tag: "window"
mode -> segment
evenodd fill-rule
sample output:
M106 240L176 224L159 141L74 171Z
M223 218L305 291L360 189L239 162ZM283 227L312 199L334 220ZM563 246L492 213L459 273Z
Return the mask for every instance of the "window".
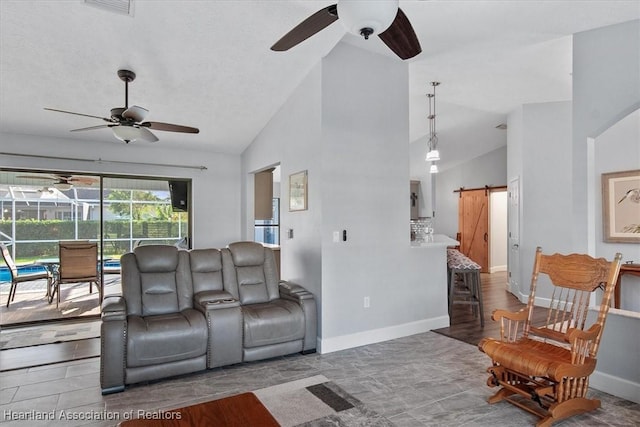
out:
M279 210L280 198L272 198L272 218L268 220L255 220L255 226L254 239L256 242L279 245Z
M126 176L76 175L6 170L0 170L0 209L2 213L0 220L0 240L11 246L12 254L18 263L31 262L36 259L57 256L59 240L87 239L104 242L102 255L115 258L141 244L175 244L189 236L189 212L174 211L168 179ZM60 177L72 177L73 181L68 188L58 188Z

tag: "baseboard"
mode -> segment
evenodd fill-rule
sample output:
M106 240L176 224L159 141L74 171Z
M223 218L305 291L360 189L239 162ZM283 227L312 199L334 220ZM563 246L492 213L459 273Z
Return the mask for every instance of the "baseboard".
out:
M640 384L618 377L613 376L609 374L603 373L596 370L596 371L591 374L589 382L590 387L636 403L640 403Z
M489 271L490 273L503 272L507 271L507 265L500 265L496 266L493 266L489 268Z
M328 338L318 338L318 352L324 354L342 350L380 342L426 332L431 330L449 326L449 315L427 319L373 330L369 330L352 334Z

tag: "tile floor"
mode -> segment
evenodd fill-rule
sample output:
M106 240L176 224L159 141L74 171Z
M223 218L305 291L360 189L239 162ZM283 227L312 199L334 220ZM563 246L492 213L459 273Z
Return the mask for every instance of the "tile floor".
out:
M440 426L530 426L536 423L535 417L506 403L488 405L485 400L493 392L486 385L488 358L474 346L432 332L428 332L394 340L327 354L297 355L237 365L152 383L127 387L124 392L106 396L101 395L99 385L99 358L0 373L0 423L1 427L18 426L74 426L81 425L112 426L132 411L154 411L179 407L316 375L323 375L363 402L368 408L383 415L399 427ZM602 408L589 414L577 416L557 424L563 426L640 426L640 405L592 389L591 394L602 400ZM21 421L9 419L11 415L22 414L26 411L55 415L53 420L37 421ZM87 420L88 417L111 418L106 420Z

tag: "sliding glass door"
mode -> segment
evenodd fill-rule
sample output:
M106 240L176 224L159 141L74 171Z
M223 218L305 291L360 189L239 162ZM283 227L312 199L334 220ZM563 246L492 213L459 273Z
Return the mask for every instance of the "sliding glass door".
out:
M0 208L3 216L0 222L0 241L4 244L22 273L45 268L56 274L59 240L85 240L99 242L99 266L102 277L103 295L120 294L120 256L140 245L159 244L172 244L187 248L190 228L187 198L190 181L177 181L159 178L73 174L64 172L48 173L29 171L0 170ZM0 263L0 315L2 325L84 316L100 315L99 292L88 293L88 283L77 286L62 285L60 309L48 302L46 281L18 285L15 299L7 306L8 291L11 283L11 274L6 265Z

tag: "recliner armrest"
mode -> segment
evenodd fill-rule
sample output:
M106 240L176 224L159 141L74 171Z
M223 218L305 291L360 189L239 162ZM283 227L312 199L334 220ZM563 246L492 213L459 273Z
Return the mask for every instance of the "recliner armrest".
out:
M105 297L102 303L102 316L101 314L102 321L122 320L126 319L126 303L125 299L121 296L109 296Z
M296 300L309 299L313 298L313 294L300 285L290 282L284 281L280 281L279 288L280 296L284 298L294 299Z

